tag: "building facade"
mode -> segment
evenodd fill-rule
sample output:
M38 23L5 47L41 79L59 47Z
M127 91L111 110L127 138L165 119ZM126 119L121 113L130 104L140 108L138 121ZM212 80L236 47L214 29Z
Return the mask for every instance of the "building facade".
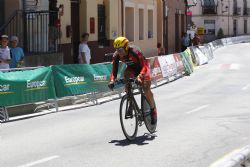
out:
M186 27L187 29L186 22L186 12L187 4L186 0L168 0L170 1L165 1L165 6L166 4L165 11L165 34L166 34L164 39L166 40L165 42L166 48L165 46L166 52L167 53L171 53L180 52L181 50L181 38L183 33L186 32Z
M190 9L192 12L192 20L198 29L204 30L203 40L206 42L216 39L218 34L219 29L222 29L225 36L236 36L241 35L250 34L250 0L198 0L196 6L191 7Z
M5 10L0 10L0 33L6 33L9 35L15 35L19 36L21 40L20 44L26 48L25 50L30 53L44 53L58 51L63 52L64 64L78 63L78 48L82 33L86 32L90 34L89 43L92 58L90 63L99 63L105 61L105 54L114 52L113 45L114 39L119 36L125 36L134 44L139 46L146 57L157 56L157 43L161 43L163 48L165 48L166 53L172 53L180 51L181 34L186 31L186 17L185 13L186 7L186 0L14 0L10 1L6 0L0 0L0 6ZM16 21L18 20L26 20L24 21Z

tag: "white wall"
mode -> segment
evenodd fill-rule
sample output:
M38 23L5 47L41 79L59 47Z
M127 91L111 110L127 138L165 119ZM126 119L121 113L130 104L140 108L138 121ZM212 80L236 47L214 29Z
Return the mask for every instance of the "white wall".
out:
M192 18L193 22L198 26L196 27L204 27L204 20L215 20L216 22L216 31L215 29L216 35L220 27L223 29L224 35L228 35L228 28L229 30L229 35L233 35L233 20L237 20L237 26L238 32L237 32L239 35L244 34L244 19L248 20L248 29L247 31L249 35L250 33L250 15L246 16L243 16L243 9L244 7L243 0L238 0L237 3L237 7L241 8L241 14L237 16L233 16L233 0L223 0L223 3L219 0L218 1L217 15L203 15L202 12L201 0L196 1L198 2L196 6L190 8L193 14ZM247 8L250 8L250 0L247 0ZM228 17L228 12L226 8L226 6L230 7L229 10L229 20Z

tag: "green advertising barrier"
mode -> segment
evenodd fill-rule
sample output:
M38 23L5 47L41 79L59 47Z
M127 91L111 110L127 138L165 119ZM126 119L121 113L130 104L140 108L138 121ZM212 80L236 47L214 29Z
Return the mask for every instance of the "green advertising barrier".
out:
M191 59L187 52L181 52L180 55L184 65L185 69L185 73L188 75L190 75L193 71L193 65L191 64L193 64Z
M54 85L52 77L52 71L50 67L46 67L42 68L37 69L24 71L8 72L5 73L3 72L0 73L0 106L9 106L13 105L29 103L51 99L53 99L56 97L55 92Z
M95 64L91 65L87 64L62 65L58 65L52 66L53 76L54 74L54 80L56 92L57 97L60 97L76 95L93 92L102 92L107 91L109 90L108 86L107 86L110 80L110 74L112 69L112 65L110 63L108 64ZM120 64L120 66L118 74L119 75L123 74L124 68L125 70L125 65Z

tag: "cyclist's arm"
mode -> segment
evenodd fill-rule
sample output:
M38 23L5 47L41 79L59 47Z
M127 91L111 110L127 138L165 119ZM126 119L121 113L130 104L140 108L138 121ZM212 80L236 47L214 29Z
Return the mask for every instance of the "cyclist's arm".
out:
M140 74L141 75L143 76L150 72L148 64L144 56L140 53L138 55L141 67L142 67Z
M119 61L119 57L117 53L116 52L113 54L112 63L112 70L110 78L111 81L114 81L116 79L118 71Z

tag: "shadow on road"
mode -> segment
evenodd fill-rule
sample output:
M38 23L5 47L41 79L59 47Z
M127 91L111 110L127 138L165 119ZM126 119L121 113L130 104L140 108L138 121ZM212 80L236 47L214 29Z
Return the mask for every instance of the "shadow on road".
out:
M150 141L154 140L157 136L154 134L145 133L143 136L136 137L136 139L132 141L126 140L128 139L120 140L113 140L108 143L114 143L116 147L117 146L128 146L133 144L137 145L141 145L139 146L149 144L149 140Z

